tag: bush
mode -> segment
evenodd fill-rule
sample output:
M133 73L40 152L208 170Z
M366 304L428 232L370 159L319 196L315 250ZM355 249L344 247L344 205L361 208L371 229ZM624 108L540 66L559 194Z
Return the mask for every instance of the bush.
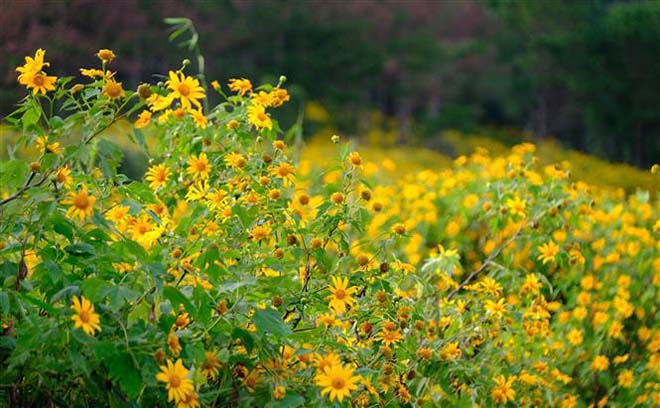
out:
M393 180L334 135L322 161L294 163L289 140L268 112L289 100L283 79L254 88L248 79L230 80L229 94L215 81L210 89L183 69L169 72L164 82L126 91L110 70L114 53L100 50L101 67L82 72L90 79L76 85L74 79L48 77L41 49L21 67L19 81L31 90L7 121L19 132L18 145L37 145L41 153L35 162L12 158L1 162L0 273L1 278L0 394L11 406L321 406L329 404L368 406L458 406L506 404L559 406L657 404L660 399L660 332L657 319L660 282L659 203L644 192L627 198L571 180L562 166L539 167L531 144L519 145L500 157L482 150L456 159L450 169L418 171ZM132 181L117 171L122 151L113 141L97 137L115 122L130 117L135 120L131 136L150 161L144 180ZM75 128L83 137L72 145L59 144ZM209 91L224 97L217 106L205 106ZM153 146L144 142L143 127L155 134ZM392 174L398 163L383 165Z

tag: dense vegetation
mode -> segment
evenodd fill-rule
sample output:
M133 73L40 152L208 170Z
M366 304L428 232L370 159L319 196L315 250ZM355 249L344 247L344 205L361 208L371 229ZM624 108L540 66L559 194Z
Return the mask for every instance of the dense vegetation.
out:
M405 173L406 160L384 154L369 161L337 135L297 161L300 132L282 130L270 112L291 102L284 77L256 88L249 79L235 78L224 84L193 75L187 61L157 82L129 89L114 70L115 52L105 49L98 51L99 66L84 69L75 77L56 77L41 48L18 68L18 82L29 91L6 121L20 135L0 169L0 327L0 398L11 406L326 406L450 406L497 405L580 407L595 404L655 406L660 404L660 201L657 194L641 191L628 195L571 179L570 163L540 164L533 144L521 144L497 156L482 148L456 158L450 167ZM117 170L123 153L113 139L100 136L115 123L131 120L127 134L150 162L143 180L131 180ZM14 154L20 146L38 148L30 160ZM82 136L72 143L65 138L74 131ZM655 165L651 175L660 183L660 168ZM208 103L211 93L221 102Z
M527 130L539 137L553 136L567 146L616 161L623 161L647 168L660 156L660 118L656 105L660 64L660 3L656 1L542 1L436 2L422 1L388 2L365 0L357 2L296 1L290 2L151 2L125 0L106 8L92 2L3 2L1 11L0 64L1 79L0 112L9 113L20 91L15 85L13 70L22 56L46 45L55 63L53 72L63 76L92 63L91 56L100 43L111 47L122 57L115 66L128 87L153 80L152 73L162 71L164 60L172 66L185 57L162 40L166 28L161 18L171 15L186 15L199 27L199 44L205 52L207 76L221 80L242 75L274 82L273 72L285 73L296 85L289 87L299 101L306 99L320 100L330 108L339 129L345 134L355 134L364 112L376 109L400 120L399 141L432 143L439 130L456 129L472 133L485 126L508 127ZM293 117L297 106L283 107L284 117Z

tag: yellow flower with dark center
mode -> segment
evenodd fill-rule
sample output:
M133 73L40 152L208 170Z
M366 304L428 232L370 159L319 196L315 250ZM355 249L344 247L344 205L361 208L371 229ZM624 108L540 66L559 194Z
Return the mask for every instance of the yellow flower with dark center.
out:
M168 401L173 401L178 404L183 401L188 401L191 394L195 394L194 387L192 381L188 378L189 370L185 368L181 359L178 359L174 364L171 360L167 360L166 366L160 366L161 371L156 376L156 380L166 383L168 395Z
M70 191L67 198L61 202L64 204L70 206L67 212L67 216L83 220L93 214L93 207L96 202L96 198L88 194L87 186L83 186L80 192Z
M214 353L207 351L205 354L205 358L201 365L200 372L206 377L211 380L215 380L219 372L219 368L222 366L218 358Z
M244 167L247 163L246 159L245 158L242 154L238 153L230 152L232 153L228 153L224 158L224 161L227 166L232 167L236 167L240 168Z
M208 179L212 167L207 158L206 153L202 152L197 156L193 155L189 158L188 163L188 167L186 173L191 175L197 179Z
M105 63L108 63L115 59L116 57L115 53L111 50L107 49L100 49L96 54L99 59Z
M163 164L159 164L150 167L146 173L145 178L149 183L149 187L155 190L156 189L165 186L169 178L170 172L167 166Z
M357 301L351 296L357 292L356 286L348 287L349 282L347 278L339 278L334 276L330 278L334 284L329 289L332 294L327 297L330 301L329 306L331 308L337 313L342 313L346 311L346 305L352 306Z
M347 157L347 161L354 167L360 167L362 164L362 159L359 153L360 152L350 152Z
M113 78L109 78L106 82L103 89L103 93L111 99L118 99L124 95L124 91L121 82L116 82Z
M74 322L75 328L81 328L86 333L93 336L96 331L101 331L100 320L100 316L95 312L94 307L89 300L84 297L73 296L71 309L75 311L75 313L71 318Z
M134 123L135 128L140 129L145 127L148 126L151 121L152 114L149 110L144 110L139 114L137 119Z
M166 82L166 86L172 91L171 95L175 98L179 98L182 107L189 110L193 104L198 108L201 108L200 100L205 98L205 91L201 86L198 79L184 75L181 71L169 71L169 80Z
M259 131L265 128L271 130L273 125L272 121L266 112L264 106L257 104L251 104L247 109L247 114L248 122L254 126L258 132Z
M54 85L58 77L52 76L48 76L41 72L30 72L20 76L19 83L26 86L28 89L32 89L33 96L40 92L45 95L49 91L56 90Z
M540 254L537 259L541 260L544 265L549 262L553 262L555 258L559 251L559 246L553 242L551 239L548 243L540 245L538 248Z
M516 378L511 376L506 379L503 375L499 375L493 379L496 384L491 391L491 396L495 402L501 404L505 404L509 401L515 400L516 391L511 387Z
M286 162L281 162L278 166L273 169L272 172L273 175L283 179L288 179L292 178L295 173L295 169L296 170L294 166Z
M243 78L239 79L231 78L228 84L230 90L239 94L243 96L252 90L252 86L251 82L247 79Z
M388 347L400 341L404 337L398 328L394 330L383 330L379 332L376 336L377 340L382 342L382 344Z
M44 62L45 50L39 48L35 53L35 57L34 58L26 56L24 65L16 68L16 71L19 72L18 81L21 84L32 90L33 96L40 92L45 95L49 91L55 90L55 83L58 77L46 75L42 70L51 64Z
M73 179L70 175L71 171L68 165L62 166L64 167L59 168L55 175L55 179L57 183L61 184L64 188L68 188L72 185L73 181Z
M344 366L337 364L337 365L326 367L321 373L317 374L316 380L316 384L322 388L321 393L322 396L328 395L330 402L332 402L336 399L341 403L345 397L351 397L351 392L358 389L357 383L360 381L361 377L353 375L354 373L354 368L348 365Z
M250 230L250 234L253 240L258 241L262 240L270 236L271 232L271 230L269 226L265 225L256 225Z

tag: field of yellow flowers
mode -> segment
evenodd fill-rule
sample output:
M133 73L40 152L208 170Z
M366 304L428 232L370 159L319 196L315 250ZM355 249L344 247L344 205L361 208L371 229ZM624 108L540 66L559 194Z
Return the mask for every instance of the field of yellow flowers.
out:
M0 400L4 405L53 407L150 406L189 408L206 406L287 407L310 406L486 406L617 407L660 406L660 200L656 192L625 193L572 179L569 163L543 164L535 157L536 146L524 143L496 155L482 148L453 160L449 166L402 171L415 157L374 152L367 157L336 135L303 151L301 158L270 112L291 100L282 77L277 84L255 85L241 77L222 84L191 73L187 64L162 76L164 81L127 90L112 69L115 53L104 48L98 52L99 67L83 68L76 77L51 77L44 50L39 49L18 68L18 80L29 92L6 121L19 136L0 166ZM131 120L127 135L150 161L143 181L133 181L117 171L123 152L112 139L97 137L116 123ZM14 153L34 145L39 153L27 160ZM221 104L208 106L209 92L222 96ZM65 141L73 131L83 136L73 144ZM659 167L647 175L660 184ZM144 141L147 129L155 142Z

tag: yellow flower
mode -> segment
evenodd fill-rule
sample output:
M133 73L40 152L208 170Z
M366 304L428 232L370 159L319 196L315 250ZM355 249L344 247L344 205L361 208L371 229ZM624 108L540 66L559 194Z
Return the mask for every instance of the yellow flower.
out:
M245 158L242 154L238 153L230 152L232 153L228 153L224 158L224 161L227 166L232 167L236 167L240 168L244 167L247 163L246 159Z
M536 258L540 260L545 264L548 262L553 262L555 258L559 251L559 246L553 242L551 239L548 243L540 245L538 249L541 254Z
M525 217L526 201L520 199L519 195L515 195L513 199L508 199L505 203L512 216L518 216Z
M193 155L189 158L188 163L187 173L198 179L208 179L211 170L211 166L207 158L206 153L202 152L197 156Z
M149 110L144 110L139 114L137 119L134 123L135 128L140 129L146 127L151 121L152 114Z
M33 96L40 92L45 95L49 91L56 90L54 85L57 79L57 76L48 76L41 72L30 72L20 76L19 83L26 86L28 89L32 89Z
M535 295L539 293L541 287L541 283L536 275L531 273L526 275L525 280L520 289L523 294L529 293L530 294Z
M50 66L50 63L44 61L45 54L45 50L39 48L35 53L35 57L26 56L24 65L16 68L16 71L22 74L33 72L39 72L43 70L43 67L47 67ZM20 75L19 80L20 82Z
M179 355L182 350L182 348L179 339L173 329L169 334L167 339L168 347L171 353L175 356Z
M501 404L505 404L509 401L514 401L516 393L514 389L513 391L512 385L515 380L515 377L511 377L505 378L502 374L494 378L496 385L491 392L492 397L495 402Z
M313 361L317 368L318 372L323 372L327 368L337 366L341 364L341 360L338 354L332 352L327 353L329 354L324 355L318 354L314 354Z
M166 383L168 394L168 401L173 401L177 404L188 399L190 395L195 393L192 381L188 378L189 370L185 368L181 359L179 359L173 364L171 360L167 360L167 366L160 366L161 371L156 376L156 380Z
M228 85L230 90L239 93L243 97L247 92L251 92L252 88L252 84L249 80L244 78L238 79L233 78L229 80L229 84Z
M75 328L82 328L83 331L89 335L94 335L96 331L101 331L99 314L95 313L94 307L89 300L84 297L73 296L71 309L75 311L75 314L71 318L74 322Z
M113 78L108 78L103 89L103 93L111 99L116 99L122 97L124 94L122 83L116 82Z
M45 50L39 48L35 53L35 57L34 58L26 56L24 65L16 68L16 71L19 72L18 81L21 84L32 90L33 96L40 92L45 95L49 91L55 90L55 83L58 77L52 76L47 76L41 69L50 65L48 62L44 62Z
M609 360L606 356L602 355L597 355L592 362L590 367L594 371L604 371L608 369L609 367Z
M618 376L618 383L621 387L626 388L630 388L632 384L634 379L634 375L632 371L630 370L623 370Z
M211 85L214 90L218 91L220 88L221 87L218 81L216 80L215 80L211 82Z
M265 128L271 130L273 125L272 121L266 113L264 106L257 104L253 104L248 107L247 111L248 117L248 122L251 124L259 131Z
M268 237L271 233L271 228L266 225L256 225L250 230L250 234L253 240L258 241L262 240Z
M170 173L169 169L163 164L159 164L150 167L145 175L145 179L150 182L149 187L155 190L156 189L163 186L167 183Z
M204 129L207 127L207 123L208 123L207 119L202 112L201 109L192 109L188 111L192 116L195 124L197 128Z
M62 184L63 187L68 188L72 185L73 181L73 179L70 175L71 171L68 166L69 165L62 166L64 167L59 168L55 175L55 179L57 183Z
M205 198L208 191L208 186L205 179L202 179L193 184L189 186L188 191L185 197L186 201L196 201Z
M108 63L115 59L116 57L115 53L111 50L107 49L100 49L96 54L99 59L105 63Z
M440 352L440 358L447 360L454 360L459 358L462 356L462 352L459 346L458 342L448 342L442 349Z
M491 301L493 300L487 299L484 303L484 308L488 314L491 314L499 318L506 312L505 301L502 297L496 302Z
M80 68L80 71L81 75L94 79L97 78L101 78L105 76L106 75L103 70L91 68L91 69Z
M214 380L217 378L221 364L217 356L214 353L206 351L205 354L205 358L201 365L200 369L201 373L209 379Z
M376 335L376 340L381 341L383 345L388 347L393 344L399 342L403 337L402 333L398 329L394 330L387 330L385 329L381 331Z
M68 194L68 198L62 201L63 204L70 206L67 212L67 216L83 220L93 214L93 208L96 201L95 197L89 195L87 187L83 186L80 192L70 191Z
M356 167L360 167L362 163L362 159L359 153L360 152L352 152L348 154L347 159L347 160L352 166Z
M166 83L166 85L172 92L173 97L179 99L183 108L189 110L193 104L198 108L201 108L200 100L205 98L205 91L201 86L198 79L191 77L185 76L181 71L169 71L169 79Z
M582 332L578 329L572 329L567 335L567 339L571 345L575 346L580 345L583 341L583 336Z
M106 212L105 217L108 220L117 224L118 224L127 219L128 214L129 215L130 210L129 206L117 205L114 206Z
M147 98L147 104L153 112L157 112L165 109L169 107L172 103L174 99L173 94L167 96L163 96L155 93ZM159 123L166 120L169 115L165 116L161 115L159 119Z
M358 390L357 382L360 382L360 376L354 376L354 368L347 365L345 367L339 364L325 368L322 373L317 374L316 380L316 384L322 388L321 393L322 396L328 395L331 403L336 399L341 403L345 397L351 397L351 391Z
M281 162L277 167L272 170L272 174L280 178L285 179L292 178L292 177L295 173L295 167L290 164L285 162Z
M271 101L271 106L274 107L278 107L287 102L291 99L286 89L278 88L277 88L270 93Z
M339 277L331 277L333 284L330 290L332 294L327 297L330 301L329 306L331 308L337 313L342 313L346 311L346 305L352 306L355 302L355 299L350 296L357 292L357 288L353 286L349 288L347 283L349 283L347 278L337 278Z

